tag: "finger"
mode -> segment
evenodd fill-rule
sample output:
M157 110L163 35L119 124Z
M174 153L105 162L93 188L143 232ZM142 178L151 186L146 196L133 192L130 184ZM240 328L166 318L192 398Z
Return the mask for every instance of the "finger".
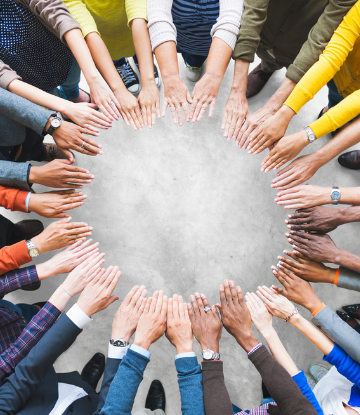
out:
M243 295L242 290L239 286L236 287L237 293L238 301L241 306L244 302L244 298Z
M141 109L142 119L143 119L143 123L146 127L148 125L147 116L147 107L146 109L145 104Z
M157 100L156 105L156 112L159 119L161 117L160 106L160 100ZM154 122L155 124L155 119Z
M115 295L114 295L110 297L107 302L104 308L105 309L109 307L112 303L120 299L119 298L119 297Z
M210 307L211 309L211 307L207 298L204 294L201 294L201 298L204 308L206 307Z
M215 108L216 100L217 99L213 99L210 103L209 112L209 117L211 118L213 116Z
M151 305L150 312L151 313L153 314L155 311L157 303L159 296L159 291L155 291L153 295L153 300L154 300Z
M200 312L197 301L196 302L195 296L191 295L190 298L191 303L194 313L194 314L196 318L200 317Z
M225 306L226 305L226 301L225 290L223 285L222 284L219 288L219 292L221 304L221 306Z
M170 297L168 303L168 315L167 313L168 322L170 322L174 319L173 306L173 298Z
M198 103L198 99L194 96L196 87L195 88L193 92L192 101L190 108L190 113L189 115L190 119L194 119L193 118L195 111L196 108Z
M173 299L173 316L175 319L179 319L180 315L179 314L179 302L178 295L176 294L174 294Z
M152 300L153 300L151 296L150 298L148 298L144 307L144 309L143 313L146 314L150 312L150 309L152 304Z
M230 279L229 286L230 290L233 304L235 305L239 302L238 299L238 295L234 282L231 280Z
M142 313L144 313L145 307L147 303L147 299L145 298L141 298L140 306L138 310L138 312L141 316Z
M245 122L245 118L242 117L244 116L241 116L237 118L234 132L233 133L232 137L236 140L239 134L241 128L244 122Z
M129 118L125 112L121 110L120 113L126 125L129 126L130 124ZM135 128L135 125L134 126Z
M160 289L156 304L155 313L155 314L160 315L162 310L164 295L163 291L161 290Z
M139 131L142 131L143 123L141 112L139 107L137 106L135 109L135 111L132 111L131 115Z
M234 304L232 300L232 296L231 291L230 289L228 280L224 280L224 284L225 294L226 299L229 306L233 306Z
M133 131L137 131L138 129L134 120L131 113L129 112L126 113L126 119L127 117L128 121L133 129L135 130Z
M162 301L162 307L160 317L161 315L161 320L165 322L166 316L167 316L168 302L168 297L165 295L164 294Z
M273 285L272 286L271 288L279 295L283 295L281 296L287 297L287 293L283 289Z
M113 276L109 286L107 290L108 295L112 294L117 285L119 280L120 280L121 276L121 272L119 271L117 271ZM117 299L119 298L117 295Z
M175 105L171 103L170 105L169 103L170 112L172 119L174 125L178 124L177 123L176 109Z
M227 124L228 115L228 111L227 111L226 107L225 107L222 120L221 129L223 129L224 130ZM225 132L224 135L225 137Z
M182 108L180 104L176 104L176 113L179 124L179 126L182 126L183 124Z
M189 110L187 102L183 102L181 105L185 115L185 119L187 123L188 122L190 118Z
M193 309L191 305L192 304L187 304L187 308L189 317L192 324L193 325L195 321L195 315L193 311Z
M140 291L140 287L137 285L131 289L125 297L123 301L122 302L123 305L128 306L133 298L134 298L135 294L139 292ZM140 297L140 294L139 295Z
M166 111L167 108L169 104L168 103L166 99L164 99L162 110L162 117L165 117Z
M202 105L206 105L206 104L202 102L204 101L198 101L195 108L193 118L193 122L196 122L201 110L202 106Z
M212 108L210 103L208 102L204 102L206 103L203 103L200 109L200 113L199 113L196 121L200 121L205 113L208 107L209 104L211 109ZM209 113L209 117L211 117L210 115L210 111Z
M145 288L145 286L141 286L139 291L141 291L140 297L139 298L136 303L135 307L135 311L136 310L141 313L143 312L144 307L146 300L145 296L146 298L147 291ZM144 301L145 299L145 303Z
M187 309L188 308L184 307L183 301L183 297L179 295L178 298L179 315L180 319L182 319L187 316L185 314L185 309Z
M204 313L204 305L201 297L199 293L198 294L196 291L195 296L197 303L200 314L200 315Z
M147 108L147 112L146 110L147 116L147 124L149 128L151 128L153 124L152 119L152 114L155 113L155 109L154 108L154 112L151 105L150 104Z

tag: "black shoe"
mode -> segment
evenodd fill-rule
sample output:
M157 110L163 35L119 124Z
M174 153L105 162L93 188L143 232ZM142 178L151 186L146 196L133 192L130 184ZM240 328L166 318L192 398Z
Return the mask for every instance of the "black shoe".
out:
M359 149L354 151L348 152L343 154L338 158L338 162L343 166L350 169L359 170L360 168L360 153Z
M147 409L151 409L149 410L154 411L157 409L162 409L164 412L165 410L166 401L165 396L165 392L162 383L158 380L154 380L151 384L146 400L145 407Z
M41 286L41 281L38 281L38 282L29 286L22 288L21 289L21 290L28 291L34 291L38 290Z
M352 328L359 333L360 333L360 325L354 317L345 312L338 310L337 309L336 314Z
M249 73L248 77L246 94L246 98L250 98L258 94L263 88L267 82L274 72L272 72L268 73L263 71L261 67L261 62L254 70Z
M264 383L262 381L262 387L263 399L270 398L272 398Z
M160 88L161 84L161 78L159 74L159 69L157 65L157 64L154 63L154 74L155 82L158 88ZM136 60L135 63L135 64L140 74L140 69L139 64Z
M351 317L355 319L360 319L360 304L352 304L354 305L343 306L342 309Z
M25 220L18 222L15 226L19 229L22 235L22 239L28 240L40 234L44 229L44 227L41 221L37 220Z
M119 74L124 84L128 90L130 92L135 95L139 93L140 91L140 82L138 77L127 59L125 59L125 63L121 65L116 66L117 71Z
M105 356L101 353L96 353L89 361L84 367L81 373L81 378L85 381L95 390L100 379L104 372L105 368Z
M39 309L41 309L48 303L46 302L38 302L31 305L41 308Z

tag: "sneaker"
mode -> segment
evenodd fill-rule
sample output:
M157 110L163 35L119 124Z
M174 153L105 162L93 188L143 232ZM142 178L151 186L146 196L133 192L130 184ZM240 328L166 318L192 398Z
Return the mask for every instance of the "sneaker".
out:
M311 364L309 368L309 371L311 375L315 380L317 382L318 382L329 372L329 368L324 365L320 364Z
M195 67L188 65L185 61L185 74L188 79L193 82L195 82L199 80L201 76L202 67Z
M161 79L158 66L157 63L154 63L154 72L155 82L158 88L160 88L161 84ZM140 74L139 62L135 62L137 68Z
M307 380L307 382L308 384L311 389L312 391L316 385L317 382L315 380L310 374L306 373L305 372L305 376Z
M117 71L119 74L122 80L128 91L132 93L134 95L138 94L140 91L140 83L139 78L131 66L128 60L129 59L125 59L125 63L121 65L116 66Z

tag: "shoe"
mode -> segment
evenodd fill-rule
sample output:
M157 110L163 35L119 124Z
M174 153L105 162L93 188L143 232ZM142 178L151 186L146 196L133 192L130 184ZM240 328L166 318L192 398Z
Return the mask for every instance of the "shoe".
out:
M360 333L360 325L355 318L357 317L355 317L350 316L348 313L338 310L336 312L339 317L344 321L352 328L359 333Z
M149 410L154 411L157 409L161 409L165 412L166 399L165 398L165 392L162 383L158 380L154 380L151 384L146 400L145 407L147 409L151 409Z
M68 157L60 150L56 144L44 144L45 148L46 155L44 161L50 162L56 159L68 159ZM75 157L73 153L71 152L74 158L75 160Z
M161 77L160 77L158 65L155 62L154 64L154 72L155 82L158 88L160 88L161 84ZM139 64L138 62L135 62L135 64L140 74L140 69Z
M322 109L318 115L317 119L320 119L325 113L326 112L328 111L328 107L325 107L323 108ZM325 112L323 111L327 108L327 110Z
M138 94L140 91L140 83L138 75L135 72L131 66L128 60L129 59L125 59L125 63L121 65L116 66L117 71L119 74L122 80L128 91L132 93L134 95Z
M359 149L354 151L348 152L343 154L338 158L338 162L343 166L347 168L356 170L360 170L360 153Z
M329 368L324 365L320 364L311 364L309 368L310 375L314 378L316 382L318 382L328 373L329 369Z
M23 237L22 239L28 240L40 234L44 229L44 227L41 221L37 220L24 220L15 224L15 226L21 230Z
M201 77L202 67L196 67L188 65L185 61L185 74L188 79L193 82L194 82L198 81Z
M355 319L360 319L360 304L355 304L351 305L343 306L342 309L351 317Z
M35 284L30 285L32 286L26 286L28 287L21 288L21 290L26 291L34 291L38 290L41 286L41 281L39 281Z
M316 385L317 382L315 380L311 375L305 372L305 376L307 380L307 382L309 386L311 389L312 391Z
M96 353L89 361L84 367L81 373L81 378L85 381L95 390L102 375L103 375L105 368L105 356L101 353Z
M272 398L269 392L266 387L266 386L262 381L262 387L263 399L270 398Z
M261 62L257 67L250 72L248 76L246 95L246 98L250 98L258 94L263 88L267 82L274 72L272 72L268 73L263 71L261 67Z
M46 302L39 302L32 304L32 305L40 309L41 309L48 303Z

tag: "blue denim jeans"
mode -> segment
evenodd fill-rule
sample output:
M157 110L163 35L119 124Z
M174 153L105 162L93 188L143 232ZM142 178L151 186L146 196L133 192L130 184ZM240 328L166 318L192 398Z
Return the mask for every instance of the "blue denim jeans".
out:
M336 86L334 81L332 80L330 81L329 81L327 85L329 90L328 95L328 105L329 109L335 106L343 100L345 98L340 94L339 94Z
M16 305L6 300L0 300L0 305L6 307L7 307L18 313L19 315L23 316L27 323L29 323L34 316L39 312L38 308L32 305L20 303Z
M69 71L68 76L64 83L58 88L54 88L50 93L61 98L69 100L71 99L75 99L79 97L79 85L81 73L81 70L75 58L73 58L73 61Z

